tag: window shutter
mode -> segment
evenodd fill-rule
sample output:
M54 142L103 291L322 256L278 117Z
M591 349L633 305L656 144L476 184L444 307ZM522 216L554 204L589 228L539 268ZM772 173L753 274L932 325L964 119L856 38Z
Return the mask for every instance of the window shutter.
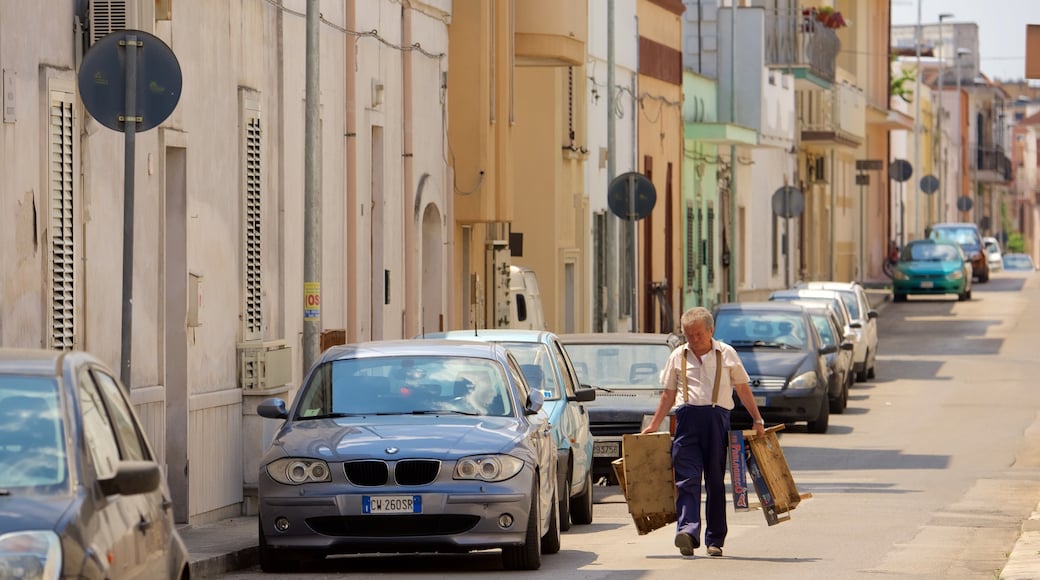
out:
M262 279L262 134L259 103L251 99L243 99L242 113L243 141L243 181L242 202L243 214L242 218L243 266L243 339L248 340L260 340L263 336Z
M127 29L127 0L90 0L90 39L92 44L113 32Z
M75 307L76 289L74 271L75 261L73 187L73 93L64 91L49 90L48 148L49 242L50 306L50 346L61 351L75 348Z

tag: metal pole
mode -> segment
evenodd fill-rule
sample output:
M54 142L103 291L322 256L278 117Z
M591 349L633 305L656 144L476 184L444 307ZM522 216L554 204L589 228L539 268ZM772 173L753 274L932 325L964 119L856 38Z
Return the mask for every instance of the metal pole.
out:
M731 240L728 277L729 285L729 302L737 302L737 268L741 266L737 261L739 246L739 237L736 228L736 220L737 206L736 191L738 164L737 160L736 145L731 143L730 148L729 216L729 232ZM735 0L731 0L731 37L730 70L731 82L730 105L730 122L736 125L736 24L737 12Z
M321 310L321 213L319 115L319 0L308 0L306 10L305 154L304 276L303 369L305 374L320 354Z
M631 280L632 310L630 328L631 332L638 332L638 292L637 261L635 245L636 227L637 222L635 217L636 213L636 180L634 174L630 174L628 178L629 206L629 219L626 223L626 227L629 232L627 248L631 253Z
M124 200L123 223L122 288L121 366L120 379L124 387L129 390L131 387L133 295L134 204L135 156L135 141L137 118L136 108L137 60L138 38L134 35L128 35L125 42L126 64L124 125Z
M963 168L963 154L964 136L962 133L962 124L961 119L962 115L961 72L961 53L958 51L955 56L955 66L957 67L956 82L956 118L958 141L957 149L956 172L956 190L958 193L958 199L963 194L962 190L963 182L962 172Z
M608 150L607 169L607 183L610 184L616 176L615 77L615 33L614 26L615 0L608 0L607 5L607 146ZM613 332L617 331L618 308L618 273L619 269L618 254L618 218L611 212L607 214L605 243L607 247L605 264L607 293L606 300L606 331Z
M947 13L938 15L939 27L939 65L938 88L938 109L936 138L939 145L939 182L940 186L939 197L939 216L938 221L945 221L947 197L946 190L947 169L945 148L943 144L942 121L945 114L943 87L944 83L945 59L945 38L943 32L943 21L954 15Z
M914 99L915 103L914 134L914 172L921 175L920 150L921 82L921 46L922 42L921 9L921 0L917 0L917 21L915 37L916 66ZM913 195L914 207L914 236L916 237L919 230L920 195ZM915 184L912 191L918 192L919 188Z

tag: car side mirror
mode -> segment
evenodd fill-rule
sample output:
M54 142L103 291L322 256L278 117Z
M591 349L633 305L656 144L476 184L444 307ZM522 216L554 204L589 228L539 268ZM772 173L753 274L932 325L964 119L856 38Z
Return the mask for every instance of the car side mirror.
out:
M135 495L152 492L158 488L162 479L162 472L159 465L152 461L119 461L116 466L116 472L112 478L102 480L98 482L105 496L116 495Z
M843 341L840 346L840 349L849 351L854 350L854 344L850 341Z
M874 319L878 318L879 314L877 310L873 309L872 309L867 312L867 315L868 319Z
M834 353L838 351L838 346L834 345L830 345L822 347L818 350L821 355L826 355Z
M583 402L589 402L594 401L596 397L596 393L595 389L587 388L584 388L576 390L575 395L568 397L568 401Z
M285 401L279 398L268 398L261 402L257 408L257 415L265 418L276 419L287 419L288 417Z
M544 404L544 394L540 391L530 391L525 406L525 413L529 415L538 413L542 408Z

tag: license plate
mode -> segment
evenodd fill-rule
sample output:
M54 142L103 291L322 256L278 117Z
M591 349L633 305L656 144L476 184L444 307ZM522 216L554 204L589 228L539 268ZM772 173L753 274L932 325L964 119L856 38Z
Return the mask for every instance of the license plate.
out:
M364 514L410 513L422 513L422 507L421 496L415 495L411 496L362 496L362 510Z
M620 457L620 444L617 442L594 442L593 449L593 453L594 457Z
M934 285L932 281L921 281L920 283L920 287L923 288L932 288Z
M754 398L756 406L766 406L766 397L764 396L754 396Z

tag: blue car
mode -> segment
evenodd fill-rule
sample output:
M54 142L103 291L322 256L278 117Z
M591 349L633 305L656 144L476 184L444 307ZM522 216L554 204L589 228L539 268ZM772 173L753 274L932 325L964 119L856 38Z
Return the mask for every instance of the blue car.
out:
M544 410L548 414L558 451L558 464L560 516L560 529L568 530L571 524L591 524L593 517L593 439L590 429L589 415L584 403L596 400L595 388L583 388L568 355L556 334L540 330L482 329L426 334L423 338L443 338L455 340L474 340L499 343L507 347L520 364L525 377L532 389L542 391L544 395Z
M956 294L961 302L971 299L973 268L971 263L957 243L951 241L931 239L909 241L904 247L892 275L893 283L893 301L898 302L906 301L908 295L941 294Z
M257 415L282 422L259 465L259 561L264 572L297 573L301 565L330 555L360 553L458 553L501 548L502 566L509 571L539 569L543 554L558 553L560 546L556 455L541 392L530 390L515 359L500 345L476 342L396 340L338 346L326 350L307 375L290 408L284 400L270 397L258 406Z

